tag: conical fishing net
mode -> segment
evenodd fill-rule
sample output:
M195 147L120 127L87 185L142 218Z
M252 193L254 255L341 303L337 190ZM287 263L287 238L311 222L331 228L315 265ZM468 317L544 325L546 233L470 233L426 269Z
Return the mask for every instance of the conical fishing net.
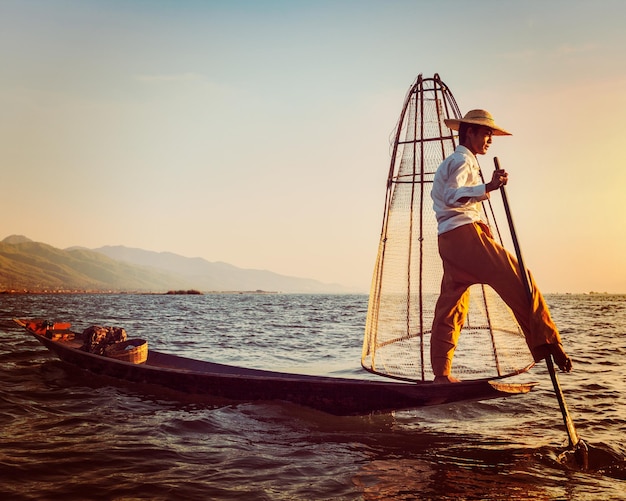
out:
M437 224L430 194L437 166L457 147L457 137L445 126L444 118L461 118L461 113L449 89L436 74L433 78L424 78L420 75L407 94L395 133L388 179L382 230L370 293L362 357L362 366L371 372L396 378L428 382L433 379L430 363L430 333L443 272L437 241ZM452 374L464 380L501 377L523 372L533 364L523 335L510 310L489 286L478 284L470 287L470 307L453 360ZM502 240L488 199L482 205L483 219L488 223L495 238Z

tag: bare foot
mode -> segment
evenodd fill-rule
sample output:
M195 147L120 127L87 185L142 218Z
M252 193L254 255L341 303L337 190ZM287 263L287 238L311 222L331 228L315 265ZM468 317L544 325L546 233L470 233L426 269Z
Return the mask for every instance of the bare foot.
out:
M445 383L457 383L461 382L460 380L449 375L447 376L435 376L434 383L440 384Z

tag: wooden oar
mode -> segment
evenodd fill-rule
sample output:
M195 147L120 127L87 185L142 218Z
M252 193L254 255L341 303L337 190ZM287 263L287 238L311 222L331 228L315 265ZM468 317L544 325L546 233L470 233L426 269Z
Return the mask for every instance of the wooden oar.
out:
M574 455L578 463L583 469L587 469L588 465L588 450L587 446L577 433L575 427L568 410L551 355L546 356L546 362L568 435L570 448L574 450ZM500 189L514 247L520 270L522 280L531 305L532 303L532 292L526 268L523 259L520 246L517 237L507 196L505 188L503 184ZM499 159L495 156L494 161L496 171L500 169Z

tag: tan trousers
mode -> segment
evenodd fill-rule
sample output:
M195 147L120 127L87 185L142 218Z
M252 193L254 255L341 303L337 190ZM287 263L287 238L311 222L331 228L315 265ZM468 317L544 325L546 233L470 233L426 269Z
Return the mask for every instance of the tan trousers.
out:
M438 236L439 253L443 261L444 273L440 294L436 306L431 338L431 362L433 371L436 376L446 376L450 374L454 352L466 317L469 304L469 287L474 284L487 284L495 290L513 312L525 336L526 342L536 362L546 356L545 345L560 343L560 336L556 326L552 320L547 305L529 272L529 280L532 292L532 305L529 304L528 296L521 278L520 270L516 258L494 240L488 227L481 223L466 224Z

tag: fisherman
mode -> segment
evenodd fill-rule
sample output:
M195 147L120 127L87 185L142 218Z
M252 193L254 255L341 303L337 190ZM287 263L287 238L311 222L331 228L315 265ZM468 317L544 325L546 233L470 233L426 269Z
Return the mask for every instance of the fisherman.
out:
M512 135L497 125L489 112L480 109L470 111L461 119L445 119L446 126L459 133L459 143L454 152L443 161L436 171L432 189L433 206L438 223L438 244L444 270L440 295L436 304L431 337L431 361L436 383L459 382L451 374L452 360L469 305L469 287L474 284L489 284L511 309L524 334L528 346L536 363L551 355L561 371L569 372L572 368L571 360L564 351L559 333L543 297L529 273L529 282L532 294L531 305L516 258L494 240L488 226L481 218L480 203L490 198L490 193L508 182L508 173L502 169L495 170L490 181L483 184L476 155L485 155L495 136Z

